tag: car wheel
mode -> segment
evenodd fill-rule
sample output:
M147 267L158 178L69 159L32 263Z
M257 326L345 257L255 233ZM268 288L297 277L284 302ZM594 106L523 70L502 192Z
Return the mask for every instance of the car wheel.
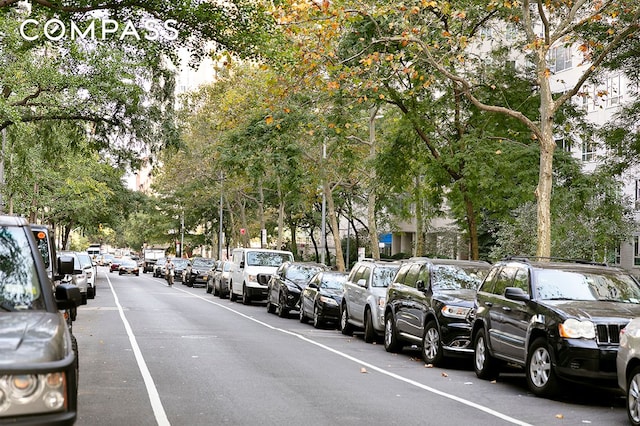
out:
M230 297L229 297L231 302L233 302L237 300L237 296L236 295L233 291L232 283L230 283Z
M246 287L247 286L243 285L242 298L242 303L245 305L250 305L251 303L251 298L246 289Z
M277 311L278 316L283 318L288 316L288 310L286 307L286 300L284 295L280 294L279 298L279 302L278 306Z
M399 351L400 347L397 335L397 332L394 321L393 314L390 313L385 316L384 341L385 351L394 353Z
M215 285L213 288L209 285L209 282L207 282L206 287L206 293L208 294L212 294L212 292L214 297L215 295L216 297L217 293L215 289Z
M438 326L435 320L431 320L426 324L422 344L422 356L425 363L437 366L442 364L444 358L441 339Z
M627 412L629 421L632 425L636 426L640 425L640 367L635 367L630 374L627 383L627 393L626 397L627 401Z
M94 287L89 287L87 290L87 297L90 299L94 299L95 297L95 292Z
M537 338L532 344L528 353L526 367L526 373L527 383L530 389L535 395L547 397L555 395L558 391L559 381L556 375L551 361L551 357L546 340L543 338Z
M320 314L318 305L314 305L313 318L313 327L317 329L322 327L324 322L321 317Z
M304 313L303 302L301 299L300 304L299 317L299 321L302 323L307 323L308 321L308 320Z
M77 390L79 382L79 354L78 345L76 337L72 334L71 336L72 344L72 349L74 353L75 356L74 365L76 380L76 388L75 386L76 398L77 396Z
M340 328L340 330L344 336L345 335L351 336L353 333L353 326L349 323L349 319L348 310L345 303L341 305Z
M139 272L138 273L137 271L136 276L139 276Z
M478 378L488 380L492 380L497 378L498 374L497 361L490 355L487 342L484 328L480 328L476 334L474 341L474 369Z
M365 313L364 326L364 341L368 343L373 343L376 337L376 333L373 327L373 323L371 311L370 309L366 309Z
M275 307L271 302L270 295L267 297L266 308L268 313L272 313L272 314L276 312L276 308Z

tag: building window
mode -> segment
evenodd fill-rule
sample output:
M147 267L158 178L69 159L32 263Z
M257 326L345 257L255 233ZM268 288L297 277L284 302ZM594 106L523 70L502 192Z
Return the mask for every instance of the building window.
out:
M595 154L596 144L592 142L588 141L583 141L582 148L582 161L586 162L595 160Z
M557 148L567 152L571 152L571 142L570 140L566 140L563 138L555 140Z
M637 236L634 236L634 266L640 266L640 236L635 235Z
M635 210L640 210L640 179L636 179L635 182Z
M572 63L571 52L570 48L563 46L559 46L551 50L551 56L550 61L554 68L554 72L559 72L572 67Z
M615 106L619 104L622 99L621 86L621 76L620 74L607 78L606 84L607 102L607 106Z

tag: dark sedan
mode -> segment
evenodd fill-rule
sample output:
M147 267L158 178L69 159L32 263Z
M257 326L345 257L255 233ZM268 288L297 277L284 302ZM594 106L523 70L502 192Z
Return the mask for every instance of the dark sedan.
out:
M344 289L344 284L348 276L346 272L328 271L323 271L316 274L309 282L307 286L302 292L300 299L300 322L306 322L308 318L312 319L315 328L320 328L327 322L332 322L337 323L340 318L340 306Z
M197 285L206 286L210 275L212 274L215 266L215 260L208 258L194 258L191 263L188 263L186 268L183 272L185 284L190 287L193 287Z
M179 258L173 258L172 261L174 265L174 276L176 281L180 281L184 284L188 284L185 282L183 282L183 273L187 267L190 263L191 262L187 259Z
M301 293L307 285L309 281L316 273L329 269L324 265L316 263L298 262L286 262L280 265L267 284L267 311L270 313L276 313L282 317L287 316L290 310L297 310Z
M125 259L123 260L122 260L119 266L118 271L119 275L128 274L139 276L139 267L138 263L134 260L130 259Z

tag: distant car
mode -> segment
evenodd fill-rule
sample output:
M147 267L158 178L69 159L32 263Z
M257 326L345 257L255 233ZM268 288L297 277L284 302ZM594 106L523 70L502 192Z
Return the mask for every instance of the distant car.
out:
M75 252L78 256L83 270L84 270L87 277L87 282L88 286L87 291L87 297L94 300L96 292L96 284L97 268L92 260L91 256L86 252Z
M422 357L425 363L437 366L443 363L447 357L467 357L471 359L473 355L473 346L471 342L472 324L476 292L491 266L488 262L461 260L417 258L404 261L387 290L384 342L386 351L397 352L404 345L416 345L421 348Z
M321 271L311 278L300 297L300 307L299 316L300 322L306 322L308 318L312 319L314 328L320 328L327 322L338 322L340 318L340 306L344 289L344 284L348 276L346 272L330 271Z
M129 259L123 259L120 263L118 270L119 275L129 274L139 276L140 268L136 260Z
M191 262L187 259L181 258L173 258L172 261L174 265L174 274L175 280L179 281L186 285L186 283L182 282L183 274L184 270L188 267L186 266Z
M306 287L309 281L316 273L329 269L323 264L307 262L286 262L279 266L268 282L267 287L267 311L270 313L276 313L281 317L287 316L289 311L299 309L299 301L301 293Z
M123 259L122 257L116 258L118 257L115 257L110 261L109 268L110 273L114 272L119 270L120 263L121 263Z
M164 266L167 260L166 258L159 258L155 263L154 262L152 274L153 272L153 277L164 277Z
M230 289L229 285L231 274L230 274L232 263L231 261L220 261L216 263L216 268L213 272L213 274L209 281L211 284L211 290L214 296L221 298L229 297Z
M60 282L66 283L70 283L77 286L79 288L81 296L81 304L86 306L88 297L88 285L87 276L83 268L79 257L76 252L68 251L63 251L58 254L61 256L68 256L72 257L74 261L73 272L72 274L67 274Z
M106 253L102 255L102 266L110 266L115 256L114 255L109 253Z
M626 407L629 420L632 425L640 425L640 316L632 319L620 333L620 344L617 355L616 362L616 368L619 387L623 390L626 395L627 402Z
M212 270L215 265L215 260L210 258L196 257L189 262L183 272L183 282L185 282L187 286L192 287L199 285L206 286L209 277L212 273Z

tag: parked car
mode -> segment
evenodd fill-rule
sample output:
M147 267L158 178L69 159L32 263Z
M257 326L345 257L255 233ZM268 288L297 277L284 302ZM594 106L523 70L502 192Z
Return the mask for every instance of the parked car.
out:
M62 282L69 283L75 285L79 288L81 296L81 304L86 306L88 298L88 281L86 273L82 266L80 259L76 252L68 251L63 251L59 253L62 256L67 256L72 257L74 262L73 271L71 274L67 274L62 280Z
M187 286L192 287L199 285L206 286L208 280L215 265L215 260L210 258L195 257L187 265L183 272L183 281Z
M640 285L629 273L619 268L585 262L536 261L520 258L511 258L497 263L493 266L477 293L475 305L476 313L473 330L474 354L474 367L477 377L491 380L498 376L501 365L506 363L523 367L529 389L537 396L554 396L559 390L564 379L604 387L617 387L616 357L619 348L620 332L633 317L640 316Z
M123 258L121 257L113 257L113 260L112 258L109 265L109 269L110 273L117 271L119 271L119 268L120 264L123 260Z
M337 323L340 319L340 306L344 289L344 284L348 276L346 272L330 271L321 271L310 279L307 286L302 292L300 298L299 318L301 322L306 322L308 318L312 319L314 328L319 328L328 322L333 322Z
M387 290L385 314L384 343L386 351L398 352L404 344L415 345L421 348L422 359L428 364L439 366L446 357L459 356L473 357L473 347L471 343L472 313L477 290L491 266L488 262L441 259L414 258L404 262Z
M257 248L238 248L233 250L232 254L229 286L230 290L230 300L234 301L241 296L243 304L249 304L253 300L262 300L267 298L267 281L259 282L257 277L261 274L270 275L274 273L279 266L285 262L294 262L293 254L289 251L274 250Z
M328 268L326 265L308 262L286 262L279 266L268 282L267 287L267 299L266 308L269 313L276 313L282 317L287 316L289 311L299 309L300 296L302 292L306 287L310 279L317 273Z
M229 295L229 285L231 265L231 261L218 261L214 270L209 278L207 285L207 292L224 299Z
M626 396L626 407L629 421L632 425L636 426L640 425L640 317L636 317L629 322L626 327L621 330L620 335L620 344L616 360L618 384Z
M86 252L76 252L79 258L81 266L84 271L87 278L87 295L88 299L94 299L96 292L96 286L97 268L92 260L91 256Z
M164 276L164 266L167 260L166 258L160 258L154 263L153 268L153 277L159 277L163 278Z
M377 336L382 335L384 330L384 317L387 287L392 281L400 266L400 262L378 261L370 259L364 259L354 265L345 284L345 289L341 305L340 331L346 335L351 335L355 329L364 330L364 340L369 343L373 342Z
M64 282L54 287L32 231L25 219L11 216L0 216L0 248L2 283L0 287L0 303L3 308L0 318L0 333L3 337L0 389L1 399L0 424L73 424L77 416L78 369L77 343L65 321L62 311L74 308L82 302L78 287ZM73 259L69 256L62 256L56 259L50 257L50 262L56 262L54 269L61 275L70 275L74 273Z
M114 258L114 255L109 253L106 253L102 255L102 265L105 266L110 266Z
M126 274L139 276L140 272L140 267L137 261L132 259L127 258L123 258L119 265L118 270L119 275L123 275Z
M173 258L172 261L174 265L174 274L175 280L182 282L182 285L187 283L183 282L182 281L183 275L184 270L185 270L190 262L188 259L180 258Z

